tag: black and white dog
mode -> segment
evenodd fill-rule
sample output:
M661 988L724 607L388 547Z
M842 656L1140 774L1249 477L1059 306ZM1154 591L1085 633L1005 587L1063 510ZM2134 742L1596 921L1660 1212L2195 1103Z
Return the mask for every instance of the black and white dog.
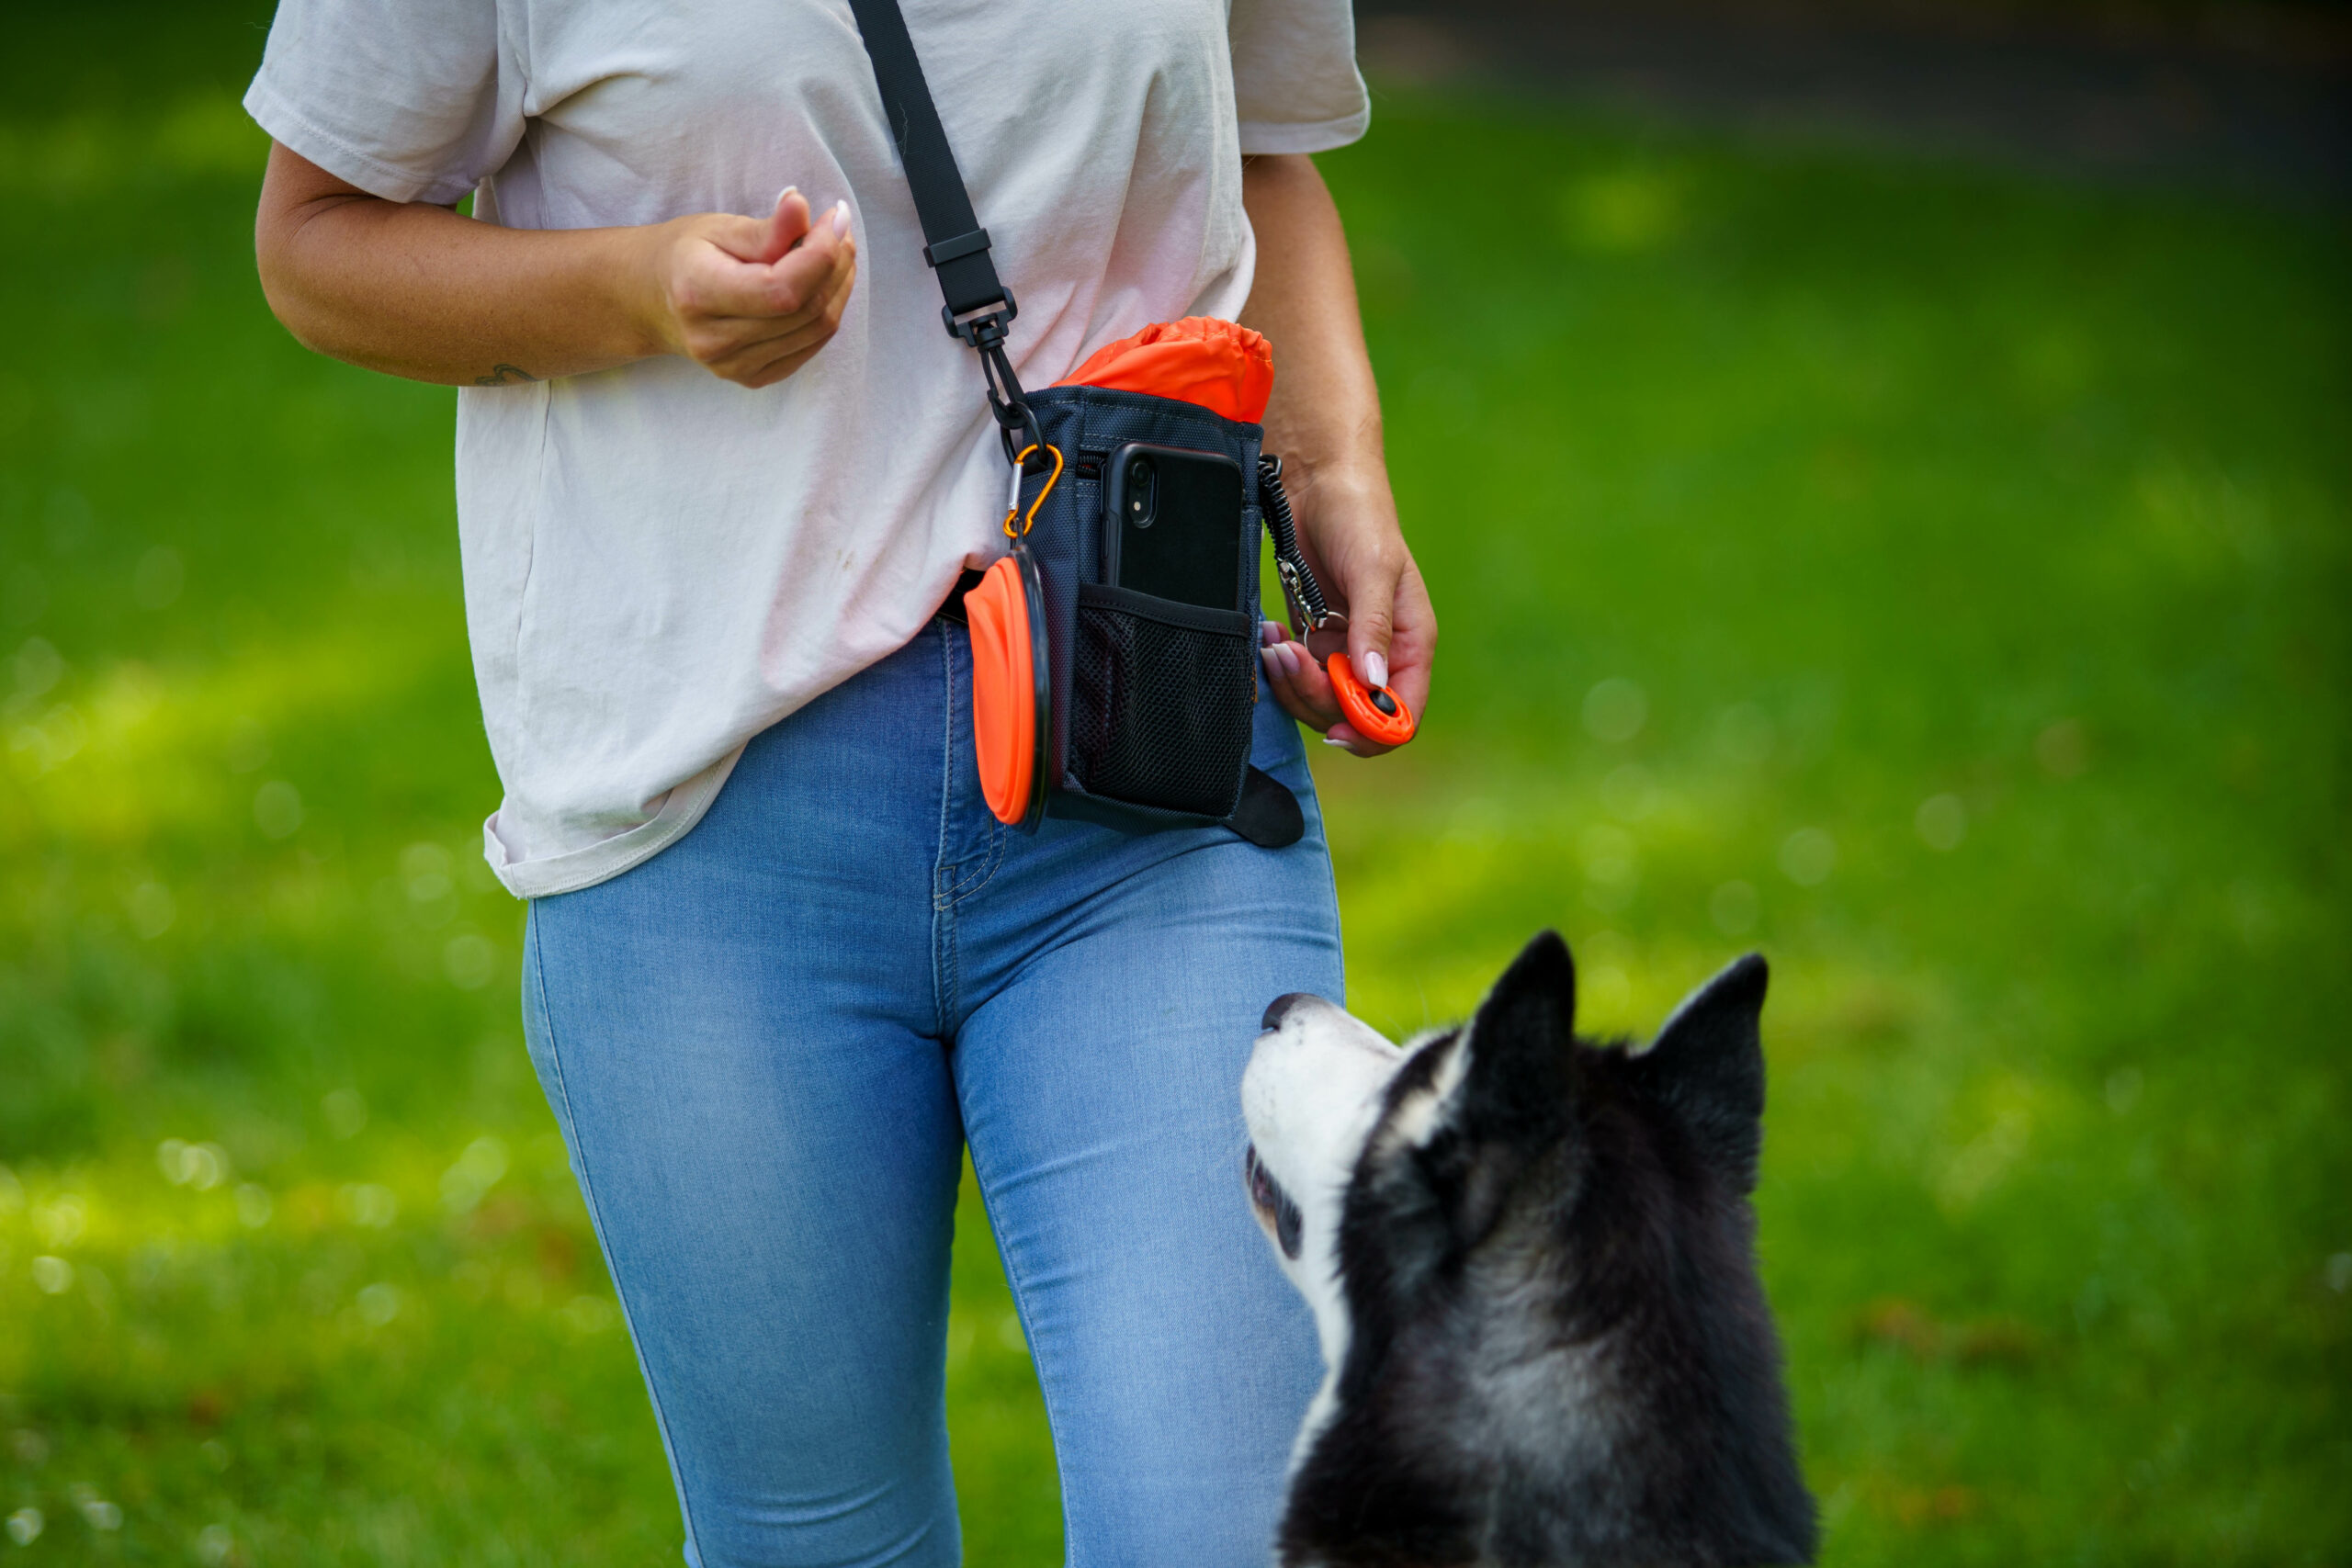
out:
M1250 1195L1289 1276L1312 1304L1329 1374L1299 1434L1279 1550L1288 1568L1393 1568L1778 1564L1812 1560L1815 1515L1795 1460L1775 1331L1754 1263L1752 1207L1765 1086L1758 1024L1768 976L1760 955L1742 958L1690 996L1642 1052L1574 1036L1575 972L1566 943L1548 931L1523 950L1467 1024L1396 1046L1328 1000L1293 994L1271 1005L1241 1089L1252 1145L1245 1162Z

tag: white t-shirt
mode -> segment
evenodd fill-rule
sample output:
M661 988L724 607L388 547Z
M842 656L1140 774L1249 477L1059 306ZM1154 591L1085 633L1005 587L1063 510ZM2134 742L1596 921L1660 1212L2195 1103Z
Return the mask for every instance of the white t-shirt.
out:
M997 554L1006 475L972 352L942 330L937 290L859 33L844 0L712 0L669 7L607 0L282 0L245 107L275 139L339 177L386 198L449 204L473 190L476 217L530 230L650 223L705 210L764 216L784 186L797 184L817 211L849 198L861 271L837 337L780 386L748 391L678 357L556 380L459 391L456 485L469 628L489 737L505 794L484 830L486 855L510 891L535 897L608 879L678 839L700 818L750 737L901 645L920 629L964 570ZM1093 350L1158 320L1238 314L1250 288L1255 249L1239 195L1243 153L1321 152L1360 137L1368 117L1347 0L901 0L948 137L1019 312L1010 349L1024 385L1058 381Z

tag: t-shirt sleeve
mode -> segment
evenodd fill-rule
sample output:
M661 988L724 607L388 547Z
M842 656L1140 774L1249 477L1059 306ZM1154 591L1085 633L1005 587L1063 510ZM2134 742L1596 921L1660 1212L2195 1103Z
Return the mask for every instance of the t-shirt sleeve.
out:
M505 46L496 0L280 0L260 69L243 101L248 113L276 140L326 171L372 194L395 201L453 203L507 161L524 130L524 74Z
M1355 62L1351 0L1231 0L1228 25L1241 146L1244 154L1316 152L1344 145L1363 136L1370 119L1368 96Z

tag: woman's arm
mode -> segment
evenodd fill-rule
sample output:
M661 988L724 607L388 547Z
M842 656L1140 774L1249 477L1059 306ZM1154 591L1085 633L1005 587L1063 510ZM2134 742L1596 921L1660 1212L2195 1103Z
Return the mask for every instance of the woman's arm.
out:
M1346 652L1372 683L1389 685L1418 716L1425 707L1438 629L1426 589L1400 531L1386 474L1378 397L1363 334L1347 241L1335 205L1310 157L1297 154L1245 158L1242 192L1258 246L1256 279L1242 319L1273 344L1278 373L1265 422L1267 447L1281 454L1304 548L1332 604L1347 613ZM1345 724L1325 672L1295 644L1284 643L1263 653L1270 684L1286 711L1361 756L1385 751Z
M788 189L766 220L704 213L650 226L565 231L513 231L426 204L389 202L345 183L282 145L273 143L256 222L256 256L264 291L277 318L306 345L341 359L410 378L451 385L492 385L589 372L662 354L681 354L746 387L764 387L788 377L834 333L854 277L855 257L845 203L812 225L808 201Z

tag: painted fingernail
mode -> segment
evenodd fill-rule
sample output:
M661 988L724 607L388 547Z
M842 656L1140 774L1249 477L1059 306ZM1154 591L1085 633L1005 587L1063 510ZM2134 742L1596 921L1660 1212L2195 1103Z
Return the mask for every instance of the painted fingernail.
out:
M1284 640L1283 629L1277 623L1269 620L1261 622L1261 647L1272 647Z
M1322 743L1329 746L1344 750L1348 749L1348 742L1327 735L1322 739Z
M848 205L845 198L837 202L832 216L832 226L837 236L846 236L850 228L850 214Z
M780 191L775 200L775 205L779 206L788 198L797 193L797 186L788 186Z
M1376 649L1366 653L1363 662L1365 674L1371 686L1385 687L1388 682L1388 671L1385 655Z

